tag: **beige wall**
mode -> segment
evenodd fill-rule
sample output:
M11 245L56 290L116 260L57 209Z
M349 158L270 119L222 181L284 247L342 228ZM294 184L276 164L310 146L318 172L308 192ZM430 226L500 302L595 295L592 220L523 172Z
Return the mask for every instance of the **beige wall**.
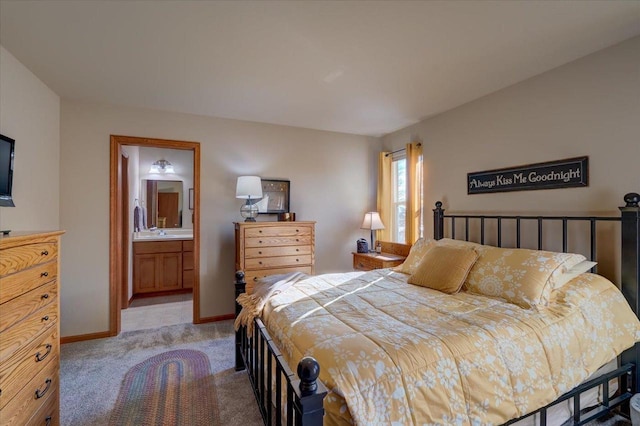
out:
M625 193L640 191L640 37L636 37L467 104L384 137L383 146L390 149L398 147L410 140L423 140L425 163L425 203L426 235L432 235L432 209L436 200L443 200L445 208L458 212L487 211L549 212L604 212L616 215ZM589 155L589 187L578 188L467 195L466 173L579 156Z
M0 46L0 133L16 140L14 167L13 196L16 207L0 207L0 229L10 229L16 231L53 230L59 228L59 159L60 137L60 98L25 67L8 51Z
M208 317L233 313L234 232L232 223L241 219L239 212L242 200L235 199L236 176L247 174L291 179L291 208L299 220L317 220L316 255L316 271L321 272L351 270L351 255L356 239L367 236L359 227L364 213L375 206L376 156L380 146L379 139L334 133L174 113L84 103L63 100L61 114L61 224L66 230L62 267L65 273L61 321L63 337L104 331L108 330L109 135L114 134L201 142L201 316Z

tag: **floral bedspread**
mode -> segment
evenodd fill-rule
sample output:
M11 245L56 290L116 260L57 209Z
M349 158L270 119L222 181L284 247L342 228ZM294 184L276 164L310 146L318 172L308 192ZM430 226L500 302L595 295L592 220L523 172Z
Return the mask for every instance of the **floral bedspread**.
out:
M361 273L329 274L310 277L271 299L264 308L263 321L290 365L294 367L303 356L310 355L319 361L321 368L320 378L329 390L325 403L325 424L395 425L441 425L500 424L544 406L583 381L600 367L640 339L640 324L620 292L611 282L598 275L583 274L552 294L549 306L539 310L525 309L500 300L462 292L452 296L406 283L407 275L384 269Z

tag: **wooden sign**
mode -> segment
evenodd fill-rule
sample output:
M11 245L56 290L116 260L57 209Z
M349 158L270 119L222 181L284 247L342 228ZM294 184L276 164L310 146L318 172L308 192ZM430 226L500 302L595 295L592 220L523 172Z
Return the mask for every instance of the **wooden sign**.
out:
M469 173L467 175L467 182L468 194L476 194L511 191L532 190L588 186L588 156L580 157L501 169Z

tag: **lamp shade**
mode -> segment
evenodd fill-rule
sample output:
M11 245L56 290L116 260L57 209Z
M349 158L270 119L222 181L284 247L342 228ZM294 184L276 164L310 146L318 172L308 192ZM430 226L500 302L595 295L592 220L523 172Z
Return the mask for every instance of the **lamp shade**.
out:
M362 224L361 229L377 230L386 229L382 221L378 212L370 212L366 213Z
M258 176L241 176L237 178L236 194L236 198L245 199L258 199L263 197L262 190L261 178Z

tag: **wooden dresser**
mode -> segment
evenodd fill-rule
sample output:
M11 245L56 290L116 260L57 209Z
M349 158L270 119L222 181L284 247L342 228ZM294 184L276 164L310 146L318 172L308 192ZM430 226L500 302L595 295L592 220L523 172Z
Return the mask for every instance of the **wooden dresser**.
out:
M300 221L298 222L243 222L235 223L236 270L241 270L245 272L246 289L247 293L251 293L255 282L260 278L270 275L299 271L309 274L314 274L315 228L315 222Z
M36 233L16 233L0 238L0 425L59 425L59 285L58 281L60 231Z

